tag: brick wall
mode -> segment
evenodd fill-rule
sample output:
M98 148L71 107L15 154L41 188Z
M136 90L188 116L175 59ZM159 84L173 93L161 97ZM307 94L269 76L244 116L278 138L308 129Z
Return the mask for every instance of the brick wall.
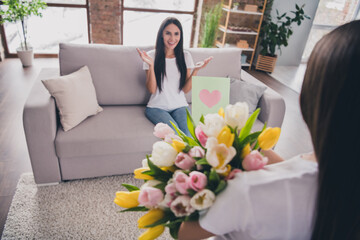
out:
M120 0L89 0L89 7L91 27L92 43L120 44L120 22L121 18L120 13L121 15L120 8Z

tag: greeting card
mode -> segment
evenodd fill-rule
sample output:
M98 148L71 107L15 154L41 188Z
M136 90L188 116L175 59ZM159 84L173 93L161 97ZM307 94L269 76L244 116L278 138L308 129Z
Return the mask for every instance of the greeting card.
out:
M221 107L225 108L229 103L230 82L229 78L214 77L196 76L192 78L192 113L193 119L195 123L199 122L201 115L205 115L209 113L217 113Z

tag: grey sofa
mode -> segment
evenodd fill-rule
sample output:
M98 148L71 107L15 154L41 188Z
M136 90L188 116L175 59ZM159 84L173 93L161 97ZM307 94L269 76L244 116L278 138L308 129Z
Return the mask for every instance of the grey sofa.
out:
M144 117L145 106L149 98L145 85L145 73L142 67L142 62L137 53L135 47L95 44L60 44L59 60L61 69L44 69L40 74L24 106L23 121L28 149L36 184L44 184L76 179L123 174L132 172L136 168L140 166L146 155L151 153L153 143L158 140L153 135L153 124ZM94 84L99 104L104 108L103 112L88 118L70 131L64 132L60 125L55 102L39 80L72 73L85 65L88 65ZM199 72L199 75L224 77L230 75L257 84L263 84L241 69L241 51L237 49L209 49L193 48L189 50L196 62L210 56L215 56L207 67ZM285 104L280 95L268 88L259 101L261 112L259 120L256 124L258 129L266 121L269 126L281 126L285 111Z

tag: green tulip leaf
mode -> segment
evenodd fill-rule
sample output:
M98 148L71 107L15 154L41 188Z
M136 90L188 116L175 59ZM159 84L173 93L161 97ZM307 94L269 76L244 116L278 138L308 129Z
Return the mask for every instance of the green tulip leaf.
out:
M221 180L218 185L214 192L215 195L217 195L226 188L227 184L225 180Z
M206 159L207 158L203 158L197 161L196 162L197 165L208 165L209 164Z
M128 184L120 184L123 186L130 192L140 190L137 186L135 186Z
M257 108L248 119L245 125L241 130L239 135L239 139L241 143L245 138L247 136L250 134L252 127L260 112L260 108Z
M136 211L148 211L149 209L143 206L139 206L131 208L130 208L123 210L119 211L121 212L125 212Z

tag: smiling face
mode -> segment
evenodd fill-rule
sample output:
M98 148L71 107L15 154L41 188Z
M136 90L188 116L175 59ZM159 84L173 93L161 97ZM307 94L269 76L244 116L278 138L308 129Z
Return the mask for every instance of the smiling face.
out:
M174 24L170 24L164 29L163 33L163 37L164 45L166 50L174 50L177 45L179 42L181 37L181 33L179 28Z

